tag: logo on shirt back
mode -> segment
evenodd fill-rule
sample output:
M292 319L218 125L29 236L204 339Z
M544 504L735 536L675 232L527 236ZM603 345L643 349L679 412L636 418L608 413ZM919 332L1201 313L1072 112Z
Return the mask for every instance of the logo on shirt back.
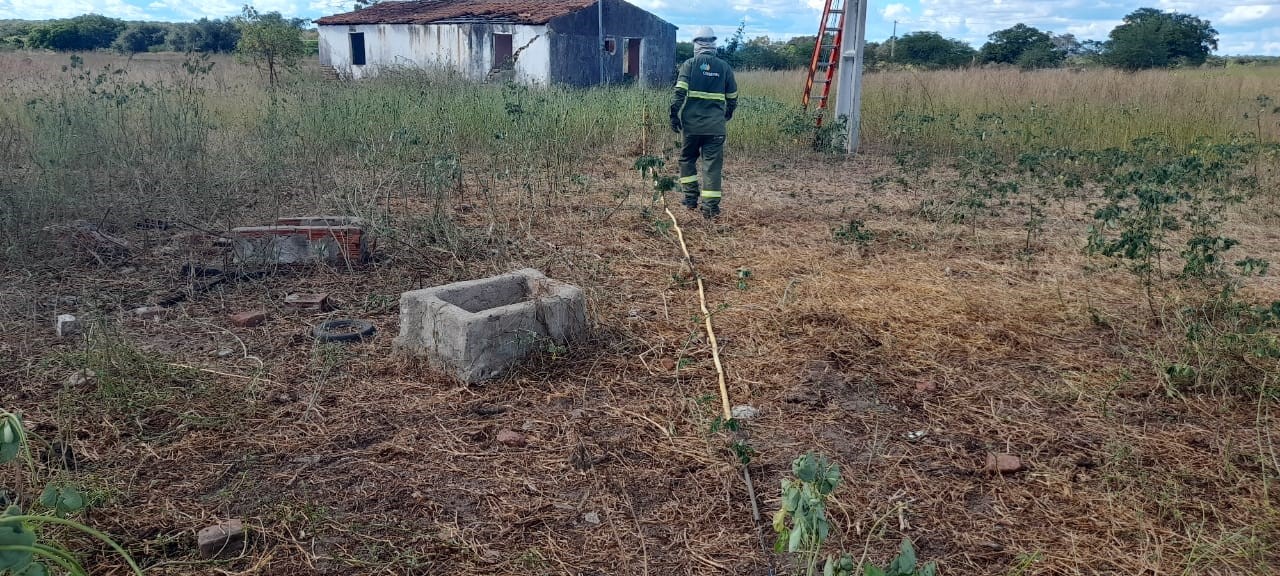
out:
M709 63L704 63L699 66L704 76L713 77L718 77L721 75L716 72L711 72L711 67Z

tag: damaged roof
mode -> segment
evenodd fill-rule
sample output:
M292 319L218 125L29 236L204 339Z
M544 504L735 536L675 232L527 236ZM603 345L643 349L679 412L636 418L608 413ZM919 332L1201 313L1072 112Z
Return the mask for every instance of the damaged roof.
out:
M413 0L384 2L356 11L323 17L315 21L318 25L407 24L449 23L475 21L537 25L544 24L551 20L595 5L597 0Z

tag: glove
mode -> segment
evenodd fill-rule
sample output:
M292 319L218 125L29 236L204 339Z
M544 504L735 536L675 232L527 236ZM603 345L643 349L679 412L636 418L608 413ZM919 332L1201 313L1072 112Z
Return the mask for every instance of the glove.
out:
M682 126L680 120L677 118L672 118L670 121L670 126L673 132L677 133L681 132Z

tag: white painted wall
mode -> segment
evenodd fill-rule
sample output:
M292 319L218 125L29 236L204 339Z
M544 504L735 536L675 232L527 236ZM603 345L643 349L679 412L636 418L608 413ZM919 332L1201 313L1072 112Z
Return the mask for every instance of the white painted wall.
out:
M332 66L344 77L358 79L376 75L379 70L391 67L429 68L442 66L455 69L474 79L483 80L493 68L493 34L512 34L512 52L519 52L515 65L516 78L523 82L546 84L550 81L550 45L546 26L477 23L416 25L407 24L345 25L325 25L319 27L319 56L321 64ZM349 33L365 33L366 65L352 66Z

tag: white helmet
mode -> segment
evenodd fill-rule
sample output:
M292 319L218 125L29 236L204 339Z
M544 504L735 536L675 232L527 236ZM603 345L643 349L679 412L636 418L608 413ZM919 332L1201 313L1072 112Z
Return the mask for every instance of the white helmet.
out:
M696 31L694 37L695 40L700 40L716 41L716 35L711 27L703 26Z

